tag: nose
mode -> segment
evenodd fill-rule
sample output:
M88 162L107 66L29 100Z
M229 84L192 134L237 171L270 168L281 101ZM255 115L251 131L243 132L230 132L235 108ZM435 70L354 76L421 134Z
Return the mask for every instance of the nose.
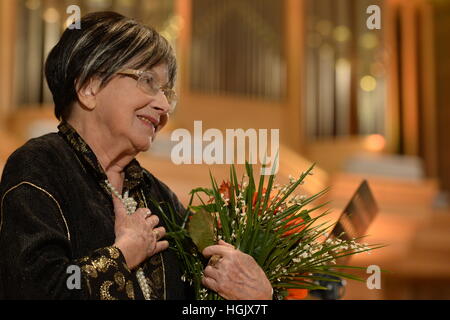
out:
M163 115L168 114L171 110L171 106L169 103L167 98L162 90L161 89L155 97L156 99L156 103L153 104L152 107L155 110L161 115Z

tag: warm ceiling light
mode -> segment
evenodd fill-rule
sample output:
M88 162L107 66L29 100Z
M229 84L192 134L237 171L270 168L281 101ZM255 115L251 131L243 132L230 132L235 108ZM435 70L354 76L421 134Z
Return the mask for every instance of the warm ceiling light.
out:
M368 135L365 141L365 146L367 150L374 152L378 152L382 151L385 147L386 145L386 141L384 137L382 135L378 134Z
M30 10L35 10L39 9L41 5L41 1L39 0L27 0L25 4L26 8L28 8Z
M377 86L377 81L373 76L367 75L363 77L362 76L360 83L361 88L363 91L370 92L375 90Z
M334 37L337 42L345 42L351 39L351 32L349 28L345 26L339 26L335 28L333 33Z
M50 7L45 10L43 18L48 23L56 23L59 21L60 15L57 9Z

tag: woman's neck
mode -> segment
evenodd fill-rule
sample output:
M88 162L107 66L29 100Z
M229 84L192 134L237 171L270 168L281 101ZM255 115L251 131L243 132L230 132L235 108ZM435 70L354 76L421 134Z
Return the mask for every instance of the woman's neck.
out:
M94 153L112 185L121 193L124 179L124 168L135 158L136 154L127 150L107 131L99 130L98 126L85 121L68 120L67 122L71 125L89 146Z

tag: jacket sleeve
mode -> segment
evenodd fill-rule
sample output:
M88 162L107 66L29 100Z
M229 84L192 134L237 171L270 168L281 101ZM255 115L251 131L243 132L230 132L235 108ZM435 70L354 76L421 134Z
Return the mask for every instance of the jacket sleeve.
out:
M124 257L118 248L112 246L97 249L88 256L76 260L72 255L69 229L60 205L56 198L43 188L28 182L23 182L2 193L1 204L0 239L0 280L4 298L13 299L134 299L133 275L126 265Z

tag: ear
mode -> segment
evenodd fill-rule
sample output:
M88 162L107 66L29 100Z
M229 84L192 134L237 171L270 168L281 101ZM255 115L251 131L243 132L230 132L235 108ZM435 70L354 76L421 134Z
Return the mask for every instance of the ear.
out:
M95 77L90 79L89 79L86 84L82 87L78 87L78 85L76 82L77 93L78 99L81 104L81 105L90 110L94 110L97 105L97 94L100 90L101 82L99 78Z

